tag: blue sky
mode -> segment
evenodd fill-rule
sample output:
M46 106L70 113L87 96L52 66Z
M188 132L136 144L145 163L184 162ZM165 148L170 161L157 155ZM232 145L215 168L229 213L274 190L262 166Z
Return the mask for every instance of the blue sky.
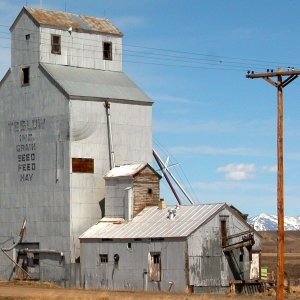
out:
M259 73L272 69L292 67L300 69L300 43L297 42L300 30L300 1L265 1L161 0L97 0L92 1L66 0L42 0L43 9L57 10L107 18L123 32L123 71L153 99L153 135L154 147L164 160L170 155L170 163L181 163L170 170L185 187L196 203L226 202L233 205L251 217L263 212L269 214L277 214L277 96L275 88L262 79L245 79L247 69ZM300 216L300 189L299 185L300 171L300 100L300 78L284 88L285 215ZM0 77L3 77L10 65L10 52L9 27L23 6L40 7L41 1L21 0L0 0L0 53ZM165 183L161 182L161 196L170 204L177 203Z

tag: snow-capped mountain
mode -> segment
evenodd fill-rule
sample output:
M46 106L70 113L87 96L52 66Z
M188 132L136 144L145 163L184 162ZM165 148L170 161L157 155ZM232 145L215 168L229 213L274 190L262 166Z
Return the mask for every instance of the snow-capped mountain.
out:
M278 222L277 219L277 215L269 215L263 213L259 215L248 219L248 223L254 226L255 230L260 231L266 231L277 230L278 225L277 227ZM284 221L284 228L286 231L291 230L299 230L300 228L300 216L296 217L293 217L285 216Z

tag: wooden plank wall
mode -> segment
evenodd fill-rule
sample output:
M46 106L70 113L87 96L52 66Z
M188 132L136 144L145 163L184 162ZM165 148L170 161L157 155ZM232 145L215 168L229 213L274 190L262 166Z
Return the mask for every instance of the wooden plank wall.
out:
M158 205L160 195L159 186L159 181L160 179L158 175L153 172L150 168L147 167L139 173L134 177L134 185L133 183L134 191L134 199L133 216L135 216L142 210L147 206L154 206ZM151 188L151 193L150 191Z

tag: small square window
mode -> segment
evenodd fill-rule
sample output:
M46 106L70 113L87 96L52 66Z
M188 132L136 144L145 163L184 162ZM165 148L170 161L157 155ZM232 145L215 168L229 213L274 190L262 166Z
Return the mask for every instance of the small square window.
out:
M21 86L28 86L29 84L29 78L30 80L29 73L29 69L31 68L27 67L25 67L21 69Z
M26 40L30 40L30 34L26 34L25 36Z
M52 35L51 38L51 53L56 54L61 54L61 36L59 35Z
M152 194L153 192L152 188L148 188L148 194Z
M108 254L100 254L99 257L99 262L100 264L104 264L108 263Z
M112 43L110 42L103 42L103 59L106 60L112 60Z

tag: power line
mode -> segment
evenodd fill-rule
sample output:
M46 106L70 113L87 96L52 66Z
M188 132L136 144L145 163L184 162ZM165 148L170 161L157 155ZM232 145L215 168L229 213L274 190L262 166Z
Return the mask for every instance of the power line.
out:
M183 51L179 51L168 49L158 48L141 46L123 43L123 47L129 47L128 49L124 48L124 52L130 52L141 53L146 54L146 52L143 52L134 50L130 50L130 48L143 49L158 51L157 53L150 52L152 53L147 52L147 56L148 55L160 56L169 57L174 57L182 59L211 61L217 63L229 64L238 67L253 65L260 66L270 67L270 64L279 65L277 64L286 65L296 65L295 63L277 62L268 61L251 59L247 58L241 58L224 56L210 55L199 53L189 52ZM82 43L77 43L73 41L72 42L64 41L64 44L68 44L77 45L75 44L82 46ZM184 57L167 54L164 54L158 52L166 53L164 52L170 53L183 54ZM29 31L21 27L20 30L25 30L23 31L27 33L31 31ZM86 39L85 37L85 41L90 40L94 41L94 39ZM19 34L14 35L20 36L24 37L23 35ZM80 50L83 48L73 48ZM2 26L9 27L4 25L0 25L0 27ZM34 33L38 33L36 30ZM94 47L98 48L97 46ZM234 61L227 61L232 60Z

